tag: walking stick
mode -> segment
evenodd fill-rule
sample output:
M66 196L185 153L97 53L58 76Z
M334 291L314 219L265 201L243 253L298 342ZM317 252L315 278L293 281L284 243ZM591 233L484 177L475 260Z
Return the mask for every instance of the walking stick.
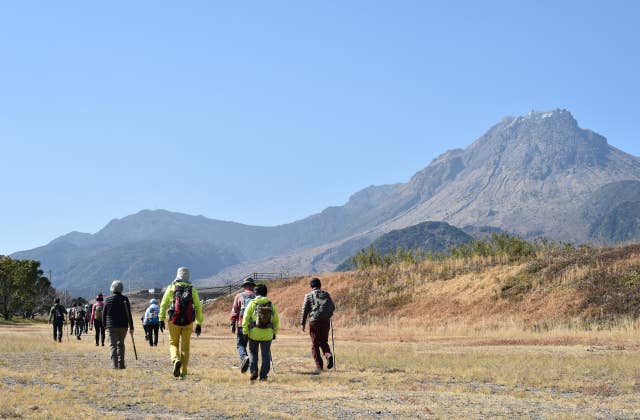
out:
M138 360L137 351L135 344L134 337L133 338L133 333L130 328L129 330L132 341L134 351L135 359L136 360ZM126 302L124 306L127 314L127 318L128 322L132 319L130 315L129 310L126 304Z
M330 320L331 336L332 340L333 366L334 372L336 369L336 362L335 349L334 334L334 330L331 318Z
M273 369L273 372L276 373L276 371L275 364L274 364L271 352L271 349L270 351L270 355L269 353L271 365Z

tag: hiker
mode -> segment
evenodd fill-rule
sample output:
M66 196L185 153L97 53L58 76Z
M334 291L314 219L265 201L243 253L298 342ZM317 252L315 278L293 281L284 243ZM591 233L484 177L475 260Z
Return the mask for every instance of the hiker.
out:
M81 336L84 330L84 321L86 314L86 312L81 303L77 303L76 308L74 312L75 326L75 333L77 340L81 340Z
M84 333L88 333L88 329L90 321L90 315L92 311L92 306L88 304L85 304L85 308L84 327Z
M102 346L104 346L105 336L105 330L103 322L104 299L102 293L99 293L96 297L96 302L93 304L91 313L90 322L90 328L95 329L95 336L96 346L98 346L100 341Z
M70 324L70 334L75 335L75 315L76 305L72 304L68 311L68 316Z
M254 281L251 277L247 277L242 284L244 291L236 295L233 302L230 319L231 321L231 333L237 333L237 348L241 363L241 371L242 373L246 372L249 366L249 358L247 352L247 343L246 338L243 334L242 321L245 308L248 306L249 301L255 298L254 289L256 285Z
M122 295L123 287L123 283L118 280L114 280L111 285L110 290L113 294L106 299L103 310L104 327L108 330L110 343L111 357L113 365L113 369L125 369L125 341L127 333L127 327L133 335L134 327L131 315L131 309L129 300L126 296Z
M158 339L159 321L159 307L156 299L151 299L149 307L145 311L143 318L143 323L150 346L157 346Z
M334 361L328 341L328 337L331 325L331 320L335 307L333 302L329 293L321 289L321 282L319 278L311 278L310 285L312 291L306 294L302 306L300 323L303 331L305 331L305 325L308 317L309 321L309 333L311 340L312 355L316 365L316 372L320 373L323 369L322 353L327 358L327 369L333 369Z
M267 286L264 284L260 284L255 287L256 297L249 302L244 314L242 325L242 332L248 340L249 355L250 363L249 369L251 373L250 380L255 381L258 377L258 349L260 348L261 365L259 375L259 381L266 381L270 370L271 352L271 341L275 340L279 327L279 320L278 313L275 306L267 297Z
M164 318L168 315L168 325L170 337L170 354L173 365L173 376L185 378L188 370L190 343L194 320L196 324L195 331L198 337L201 333L201 325L203 321L203 313L197 290L190 282L189 268L181 267L177 271L176 279L166 288L160 307L159 319L161 332L165 329Z
M54 341L61 342L63 333L63 325L65 321L65 315L68 313L64 306L60 304L60 299L56 297L54 300L54 304L50 310L50 314L48 323L53 323L53 337Z

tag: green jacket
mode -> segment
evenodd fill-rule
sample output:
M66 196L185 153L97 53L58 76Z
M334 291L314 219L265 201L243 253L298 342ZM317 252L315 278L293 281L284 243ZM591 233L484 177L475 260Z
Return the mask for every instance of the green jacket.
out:
M192 286L192 293L193 305L196 311L196 319L195 321L197 325L202 325L203 321L203 315L202 308L197 290L191 283L182 282L178 282L174 281L167 287L161 302L160 309L159 318L160 322L165 320L167 311L170 306L173 302L174 293L176 285L185 286Z
M274 328L259 328L254 326L257 320L257 314L256 307L257 305L266 303L271 301L267 297L257 296L255 299L251 300L245 310L242 323L243 335L247 330L249 339L256 341L268 341L273 340L273 337L278 333L279 327L279 317L275 305L272 304L272 311L271 322Z

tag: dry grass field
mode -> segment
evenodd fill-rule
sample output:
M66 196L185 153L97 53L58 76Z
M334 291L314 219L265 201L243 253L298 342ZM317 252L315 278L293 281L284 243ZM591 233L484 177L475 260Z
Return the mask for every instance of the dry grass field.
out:
M2 398L0 418L63 418L71 416L101 416L117 418L408 418L497 417L568 418L640 418L640 340L638 334L624 331L584 332L555 331L531 334L506 331L467 335L439 334L417 340L402 336L377 338L372 328L358 338L336 329L336 371L313 375L307 336L289 329L277 337L272 350L275 367L266 383L253 383L234 366L238 363L233 337L220 328L207 329L201 337L193 338L191 372L185 381L172 378L166 342L155 348L147 347L139 330L136 335L139 360L135 360L129 340L126 371L111 370L107 348L98 347L88 338L54 343L45 325L4 326L0 327L0 387Z
M336 370L314 375L308 337L296 324L308 279L296 279L271 283L269 294L282 316L282 330L272 348L275 367L267 382L253 383L239 371L235 340L227 327L231 296L207 306L202 337L192 339L190 374L185 380L176 380L171 373L167 336L156 349L146 346L140 327L135 335L140 360L135 361L129 337L127 343L127 370L111 371L107 347L96 347L91 337L54 343L48 326L41 324L0 325L0 418L58 418L96 416L119 418L512 418L640 418L640 328L634 314L640 261L636 247L583 254L588 251L522 262L479 259L433 263L361 273L344 273L322 276L323 286L333 294L338 310L335 317Z

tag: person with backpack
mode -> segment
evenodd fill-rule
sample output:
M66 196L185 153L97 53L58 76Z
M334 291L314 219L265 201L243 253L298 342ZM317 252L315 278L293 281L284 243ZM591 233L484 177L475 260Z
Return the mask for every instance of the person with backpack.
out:
M60 304L60 299L56 297L54 300L54 304L50 310L49 323L53 323L53 337L54 341L61 342L63 333L63 325L65 321L65 316L67 312L66 308Z
M87 304L85 304L84 307L85 312L84 323L83 328L84 326L84 333L87 334L88 332L89 325L90 321L90 316L92 309L91 310L91 305Z
M76 309L74 312L75 326L75 333L77 340L81 340L81 336L84 330L84 321L86 314L85 310L81 303L77 302Z
M113 365L113 369L125 369L125 341L127 333L127 328L133 335L134 327L133 320L131 316L131 309L129 300L126 296L122 295L123 287L123 283L119 280L114 280L111 285L110 290L113 294L106 299L103 310L103 318L105 327L108 331L110 341L111 357Z
M145 311L143 318L143 323L149 343L151 347L157 346L158 338L158 332L160 323L159 318L159 313L160 309L158 305L156 299L151 299L149 307Z
M275 306L267 297L267 286L264 284L260 284L255 287L256 297L248 303L243 317L242 326L242 332L248 340L249 355L250 363L249 369L251 373L250 380L255 381L259 375L260 381L266 381L270 372L271 350L271 342L276 339L277 333L279 329L279 317ZM260 370L258 374L258 350L260 350L261 363Z
M247 353L247 343L246 338L243 334L242 324L244 311L250 301L255 298L254 289L256 285L254 281L250 276L242 282L243 292L237 294L234 298L230 317L231 323L231 333L237 333L237 349L240 357L241 365L241 372L245 373L249 366L249 357Z
M316 365L316 370L319 374L323 369L322 353L327 358L327 369L332 369L334 365L334 359L328 341L328 337L331 325L331 318L335 309L335 306L329 293L321 289L321 282L319 278L311 278L310 285L312 291L306 294L302 306L300 323L303 331L305 331L305 325L308 317L309 321L309 332L311 340L311 345L312 355Z
M76 305L72 304L68 312L68 316L70 324L70 333L71 335L75 335L75 317Z
M197 290L190 282L189 268L179 267L175 279L166 289L160 306L159 319L161 332L165 329L165 320L168 314L168 325L170 337L170 354L173 365L173 376L185 378L188 371L190 348L190 342L194 322L196 323L195 332L198 337L201 333L201 325L203 321L203 313Z
M95 336L96 346L98 346L100 341L102 346L104 346L105 336L105 330L103 322L104 301L103 294L99 293L96 297L96 302L93 304L91 313L90 322L90 328L95 329Z

